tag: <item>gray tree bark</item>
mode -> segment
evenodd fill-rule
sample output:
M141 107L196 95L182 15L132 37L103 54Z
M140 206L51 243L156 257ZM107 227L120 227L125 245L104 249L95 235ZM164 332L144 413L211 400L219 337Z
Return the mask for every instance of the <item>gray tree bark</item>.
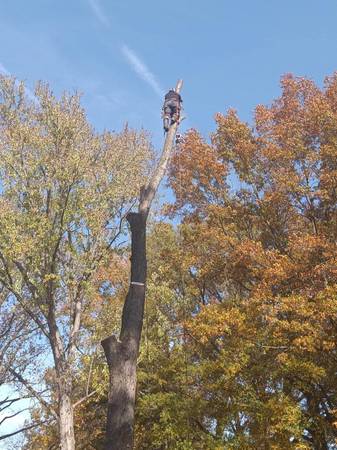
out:
M167 133L161 157L157 167L147 186L141 192L138 212L132 212L126 217L130 225L131 237L131 272L129 289L123 308L121 328L119 340L114 335L103 340L102 344L108 364L110 377L109 384L108 405L106 435L106 450L129 450L133 449L135 405L137 377L136 368L143 323L145 296L145 289L147 272L146 249L146 224L152 201L166 170L169 158L172 152L175 136L179 123L174 123ZM183 81L179 80L175 90L180 93Z
M71 400L71 396L66 392L61 392L59 399L59 419L58 423L59 425L60 447L63 450L75 450L75 441L74 428L73 424L74 422L72 401Z
M49 300L48 325L50 337L50 342L53 354L56 375L56 379L58 403L58 422L60 446L60 450L75 450L74 415L73 416L72 393L73 383L72 376L69 365L69 360L71 360L74 350L74 345L72 341L67 358L64 346L56 323L55 310L53 299L53 282L50 281L48 290Z

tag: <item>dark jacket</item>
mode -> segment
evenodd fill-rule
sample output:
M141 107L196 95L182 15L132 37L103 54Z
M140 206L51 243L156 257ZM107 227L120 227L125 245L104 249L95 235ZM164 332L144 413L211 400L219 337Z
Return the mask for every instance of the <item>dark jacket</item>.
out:
M172 100L174 100L180 103L182 102L182 98L181 98L180 94L179 94L173 90L170 90L165 96L165 101Z

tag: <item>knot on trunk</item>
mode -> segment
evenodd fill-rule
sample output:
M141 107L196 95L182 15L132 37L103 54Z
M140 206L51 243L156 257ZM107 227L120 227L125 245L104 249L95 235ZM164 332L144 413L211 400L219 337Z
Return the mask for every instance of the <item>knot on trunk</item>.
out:
M121 344L114 335L112 335L100 341L104 351L108 364L110 368L113 364L115 358L120 352L120 348Z

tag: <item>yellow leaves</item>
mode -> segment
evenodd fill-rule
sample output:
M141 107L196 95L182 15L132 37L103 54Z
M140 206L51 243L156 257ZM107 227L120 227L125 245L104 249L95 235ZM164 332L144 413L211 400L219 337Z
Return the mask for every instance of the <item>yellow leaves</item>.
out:
M279 439L281 443L284 438L284 445L287 441L286 435L290 436L293 435L293 438L301 438L301 430L302 414L299 406L288 397L282 394L278 396L268 399L264 406L265 412L264 417L269 423L267 424L264 437L271 441L275 441L271 448L283 449L276 443ZM305 446L304 446L301 448L310 448Z
M45 283L48 283L50 281L58 281L62 278L59 275L55 274L51 274L53 273L44 275L43 279Z
M13 81L2 77L0 81L0 90L6 100L1 104L0 119L1 124L0 143L0 168L2 176L1 237L6 252L13 258L37 257L47 249L51 252L60 237L64 246L69 244L69 231L72 244L70 252L74 258L74 249L86 248L89 239L96 244L91 248L96 250L107 246L107 241L117 230L118 224L115 220L135 199L148 173L152 150L145 133L126 128L120 133L95 133L87 120L78 95L65 94L58 100L47 85L39 84L36 89L36 102L29 102L23 95L24 90ZM90 266L90 257L87 262Z
M235 111L233 110L229 110L226 116L219 114L216 115L215 119L217 126L217 130L212 136L212 142L216 147L219 154L224 161L232 163L237 173L242 180L247 181L251 180L251 172L253 172L257 163L256 156L258 149L257 142L251 130L247 124L243 123L239 120Z
M211 304L211 305L203 307L200 313L192 320L187 322L186 325L192 335L202 343L207 344L210 340L214 340L220 349L224 344L223 338L227 336L239 336L244 328L245 316L241 313L239 309L234 306L230 308L225 308L221 305Z
M276 358L277 361L282 364L282 372L286 374L291 379L295 378L293 382L295 387L296 384L300 389L305 389L305 387L311 383L324 383L324 379L327 374L324 368L320 366L314 362L299 356L300 355L287 354L283 353Z

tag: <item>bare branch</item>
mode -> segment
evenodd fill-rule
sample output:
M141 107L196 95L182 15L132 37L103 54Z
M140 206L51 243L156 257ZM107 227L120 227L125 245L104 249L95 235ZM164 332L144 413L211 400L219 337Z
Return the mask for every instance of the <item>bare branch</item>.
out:
M20 433L27 431L31 429L39 426L47 422L45 421L40 421L42 422L35 423L10 433L4 435L0 435L0 441L3 440L7 439Z
M0 401L0 412L2 412L13 404L24 399L27 399L32 397L30 396L20 396L22 397L10 398L8 397Z
M29 410L29 408L25 408L23 409L18 411L10 415L6 416L3 417L0 421L0 425L2 425L5 421L14 417L20 414L25 411Z
M86 395L90 394L89 393L90 384L92 371L93 368L94 358L95 355L93 355L91 359L90 364L88 376L86 387Z
M73 408L75 408L80 404L87 400L87 399L91 397L98 392L95 390L93 391L89 394L84 397L73 404Z
M82 283L88 281L97 267L99 263L103 258L106 251L108 251L121 234L122 230L123 223L128 213L125 213L120 219L119 223L118 230L112 238L107 245L105 249L93 262L92 267L88 271L84 273L82 278L79 283L77 288L77 292L75 298L75 306L73 316L73 323L69 341L67 349L71 353L76 342L76 337L78 333L81 323L82 306L83 300L81 297Z
M174 137L179 123L178 121L171 125L166 135L164 146L159 162L147 186L141 189L138 212L130 212L127 217L130 226L131 236L131 269L129 289L123 307L121 326L119 339L112 335L101 341L109 368L110 382L109 387L106 438L106 448L112 450L123 448L133 448L133 434L137 373L137 361L144 316L145 290L147 275L146 246L146 223L153 199L164 176L173 147ZM179 80L176 87L176 92L179 93L183 82Z
M7 326L4 331L0 334L0 340L1 340L9 334L7 333L9 333L12 326L14 320L15 314L13 313L10 318L9 321L8 325Z
M36 286L32 283L28 276L28 274L23 265L18 261L14 261L15 266L17 267L23 278L26 284L34 299L37 300L37 290Z
M176 132L180 122L175 122L169 129L167 133L163 150L161 157L156 169L153 174L146 188L142 191L140 201L139 208L139 212L148 214L151 204L156 193L160 183L164 176L171 153L174 140L174 136ZM178 93L180 93L183 83L181 79L177 83L175 90Z
M0 283L2 283L15 297L23 309L27 314L37 325L43 334L50 340L50 335L47 330L46 327L41 320L31 309L23 299L21 295L15 290L13 286L8 284L3 278L0 278Z
M24 385L24 386L32 396L36 398L47 410L49 412L57 419L58 419L58 415L56 412L43 398L30 384L27 380L26 380L18 373L13 369L9 369L10 373L21 383Z

